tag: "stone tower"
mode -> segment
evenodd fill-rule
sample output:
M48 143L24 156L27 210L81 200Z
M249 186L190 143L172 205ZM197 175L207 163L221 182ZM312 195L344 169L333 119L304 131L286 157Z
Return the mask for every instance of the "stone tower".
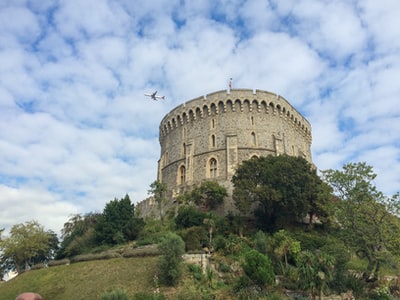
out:
M186 102L170 111L161 121L159 131L159 140L161 148L161 153L158 165L158 180L167 186L169 193L168 197L173 199L185 190L206 180L215 180L228 189L228 195L232 195L232 186L231 179L235 172L236 167L243 161L255 156L277 155L284 154L303 157L312 164L311 151L311 145L312 139L310 123L284 98L276 94L260 90L235 89L228 91L222 90ZM230 196L221 209L221 213L227 213L235 210Z

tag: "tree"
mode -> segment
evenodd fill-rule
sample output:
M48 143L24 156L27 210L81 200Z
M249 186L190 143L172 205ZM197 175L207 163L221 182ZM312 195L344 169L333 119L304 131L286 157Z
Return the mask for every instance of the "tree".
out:
M167 190L167 185L157 180L150 184L150 190L148 190L148 194L153 196L157 204L159 211L159 215L162 222L163 223L164 221L165 213L164 211L166 203L167 200L165 195Z
M103 211L95 226L96 241L100 244L106 244L113 245L126 242L130 239L134 239L144 224L144 223L134 217L134 205L127 194L125 197L119 200L115 198L115 199L107 203Z
M95 232L94 228L101 215L102 214L91 212L83 216L78 214L71 216L69 220L65 223L61 233L62 240L61 245L56 255L56 259L61 259L66 257L70 257L87 252L91 249L96 246L95 237Z
M160 279L165 283L169 285L176 285L182 275L183 258L182 257L185 251L185 245L181 237L169 231L161 241L158 247L161 253L159 260Z
M388 258L389 253L396 254L400 246L400 242L398 238L400 231L398 215L399 215L399 193L389 197L384 196L382 192L378 191L373 182L376 177L372 167L363 162L345 164L342 170L329 170L323 171L323 175L326 181L331 185L338 200L336 214L335 216L340 226L343 240L350 247L360 256L365 257L368 261L368 265L364 275L365 280L369 281L377 279L381 263Z
M257 285L262 288L264 288L266 284L273 284L275 280L275 275L273 271L273 267L271 261L266 255L262 254L256 250L250 250L244 254L244 258L243 269L246 275Z
M259 219L267 222L266 227L270 229L274 229L279 225L285 224L287 220L298 221L302 220L308 213L311 216L315 214L325 216L329 216L329 208L328 204L330 199L326 185L318 176L315 169L303 158L283 155L279 156L271 156L255 158L245 161L239 166L232 180L234 186L233 197L236 207L244 214L249 214L254 210Z
M205 217L205 213L197 211L195 207L188 205L187 206L183 206L179 207L177 216L175 218L175 224L178 229L182 229L187 228L194 226L199 226L202 224Z
M201 210L208 211L213 210L223 203L224 199L227 195L227 189L214 181L205 181L199 186L194 188L191 193L192 199L196 205L203 209Z
M18 274L25 270L28 270L33 263L35 257L39 257L42 255L43 259L47 259L52 251L52 246L53 232L46 232L43 227L36 221L28 221L23 224L18 224L13 226L10 231L10 236L5 238L0 241L0 249L2 253L1 259L2 263L6 270L16 270Z

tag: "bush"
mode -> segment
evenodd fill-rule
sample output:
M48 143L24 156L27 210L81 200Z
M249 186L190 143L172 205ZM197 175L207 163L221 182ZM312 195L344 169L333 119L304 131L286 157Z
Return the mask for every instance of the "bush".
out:
M122 256L126 258L135 257L141 257L156 256L160 254L160 252L158 248L154 245L148 245L143 247L133 248L127 249L123 251Z
M195 226L199 226L203 224L203 219L205 218L205 214L198 211L195 207L191 206L183 206L179 208L178 213L175 219L175 223L177 228L180 229L187 228Z
M130 298L129 293L125 290L119 289L108 292L102 294L100 299L103 300L129 300Z
M48 263L48 267L64 265L66 265L70 264L70 260L66 258L67 259L54 260L50 260Z
M181 277L183 272L182 270L183 260L182 255L185 253L184 248L185 246L183 240L177 235L175 233L169 232L162 240L158 247L162 255L159 260L160 280L164 283L168 285L176 285Z
M254 284L248 276L242 276L235 280L233 289L235 293L235 297L238 299L258 299L262 296L262 291L260 287L256 285L252 285Z
M185 234L184 237L185 244L185 248L187 252L198 250L200 250L203 248L203 244L207 241L207 234L206 230L202 227L198 226L194 227L192 227L187 229Z
M275 280L275 275L273 271L272 261L266 256L255 250L251 250L244 254L246 255L244 257L245 260L243 264L243 268L247 276L256 284L261 287L263 287L267 284L273 284Z
M203 279L203 275L202 268L200 266L193 264L189 264L188 267L189 270L192 274L194 279L198 281L201 281L202 277Z

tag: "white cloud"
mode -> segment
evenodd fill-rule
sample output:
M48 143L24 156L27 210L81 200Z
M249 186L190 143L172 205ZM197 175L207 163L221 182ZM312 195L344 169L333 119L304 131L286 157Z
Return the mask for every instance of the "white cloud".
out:
M400 63L398 0L372 1L260 1L148 1L139 6L132 1L122 0L112 2L85 0L78 2L45 2L3 1L0 5L0 228L34 219L58 232L70 214L102 210L107 202L126 193L136 202L146 198L150 183L156 179L159 154L158 125L166 113L181 103L227 87L231 76L235 88L257 88L280 94L306 116L313 129L313 159L319 169L340 168L346 162L367 161L378 174L377 184L386 194L397 192L399 184L400 119L398 106ZM166 101L151 101L142 94L156 90L167 97Z

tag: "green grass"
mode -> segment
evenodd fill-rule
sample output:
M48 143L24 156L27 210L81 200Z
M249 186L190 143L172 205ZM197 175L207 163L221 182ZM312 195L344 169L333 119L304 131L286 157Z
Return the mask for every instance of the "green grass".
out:
M22 274L7 282L0 284L0 300L13 300L20 293L26 291L33 291L42 295L44 300L59 300L100 299L101 294L116 289L124 289L128 291L132 299L137 292L153 293L153 276L157 271L157 257L136 257L134 258L122 258L75 263L70 265L56 266L39 270L32 270Z

